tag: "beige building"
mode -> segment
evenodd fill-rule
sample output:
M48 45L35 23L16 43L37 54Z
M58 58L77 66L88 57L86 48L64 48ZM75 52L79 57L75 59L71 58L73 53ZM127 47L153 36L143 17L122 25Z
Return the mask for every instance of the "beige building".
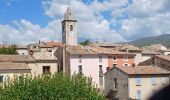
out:
M122 100L133 99L148 100L148 98L161 88L169 84L169 78L170 72L161 68L157 67L145 66L138 66L128 67L124 67L118 66L120 67L114 67L104 74L105 78L105 91L106 97L110 100L117 99Z
M35 63L28 63L28 66L32 69L31 72L33 76L41 75L44 74L48 73L53 74L57 73L57 59L53 54L52 52L35 52L34 54L33 52L33 57L35 61Z
M0 55L0 63L9 62L11 62L13 64L17 63L22 64L26 64L29 68L32 76L36 76L44 74L53 74L57 72L57 58L53 56L52 52L36 52L32 55L34 56L22 55Z
M31 75L31 70L26 63L9 62L0 62L0 83L3 87L4 83L5 82L9 83L10 82L15 78L20 78L20 76Z

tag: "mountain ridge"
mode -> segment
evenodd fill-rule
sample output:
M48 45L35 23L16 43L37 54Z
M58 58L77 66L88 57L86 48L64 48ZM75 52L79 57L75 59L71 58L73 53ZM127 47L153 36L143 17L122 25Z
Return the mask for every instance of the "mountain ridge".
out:
M170 48L170 34L165 34L157 36L145 37L129 42L132 44L139 47L152 45L153 44L161 44L165 46Z

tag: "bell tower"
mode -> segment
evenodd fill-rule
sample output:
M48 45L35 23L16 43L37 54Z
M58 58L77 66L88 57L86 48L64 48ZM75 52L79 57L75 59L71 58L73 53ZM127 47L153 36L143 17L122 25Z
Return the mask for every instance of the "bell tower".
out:
M74 16L70 6L70 1L68 1L68 6L64 16L64 18L62 22L62 43L68 45L77 45L77 20Z

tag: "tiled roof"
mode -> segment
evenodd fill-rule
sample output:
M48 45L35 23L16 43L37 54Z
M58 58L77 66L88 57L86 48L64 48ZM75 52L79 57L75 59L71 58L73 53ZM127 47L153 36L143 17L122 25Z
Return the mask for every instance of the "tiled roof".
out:
M17 45L17 49L28 49L28 47L24 45Z
M62 45L62 42L57 42L51 41L53 42L48 42L44 43L47 44L49 46L57 47Z
M97 54L97 53L93 51L87 47L88 48L81 46L67 46L66 49L70 54Z
M97 43L92 43L89 45L94 46L109 47L117 47L122 45L120 44L116 44L108 42L99 42Z
M170 61L170 55L159 55L155 56L157 57Z
M147 75L162 74L170 74L170 71L168 71L159 67L147 66L140 66L130 67L120 66L115 67L117 68L129 75L139 75L137 74L142 75Z
M105 48L94 46L67 46L67 51L71 54L127 54L125 52L121 52L116 50L114 50L110 48Z
M166 49L161 51L163 51L170 52L170 48Z
M22 63L10 62L0 62L0 70L9 69L7 70L12 69L30 69L26 63Z
M35 61L33 57L25 55L0 55L0 62L5 62L9 61L14 62L24 62Z
M137 50L141 51L141 49L133 45L129 44L123 44L123 45L115 48L115 49L120 50Z
M100 54L125 54L125 52L123 52L111 49L112 48L107 48L95 47L91 47L91 51L92 50L97 53Z
M160 54L160 53L154 50L148 49L143 49L142 54Z
M34 52L33 56L35 59L36 60L57 60L57 58L51 54L53 53L51 52Z

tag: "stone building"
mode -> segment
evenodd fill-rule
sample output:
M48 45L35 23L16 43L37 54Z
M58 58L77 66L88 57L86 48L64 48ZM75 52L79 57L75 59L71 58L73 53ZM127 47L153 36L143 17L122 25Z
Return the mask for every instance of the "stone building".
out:
M3 83L6 82L8 82L6 83L13 81L11 80L15 78L19 78L21 76L29 75L27 76L31 75L31 70L26 63L11 62L7 62L9 61L5 62L0 62L0 85L4 86L3 85Z
M148 65L157 66L165 69L170 71L170 56L168 55L157 55L155 56L154 56L151 58L139 64L140 65L145 65L143 66Z
M114 67L108 71L104 74L105 80L105 92L106 98L108 98L110 100L132 100L148 100L149 97L155 93L155 92L169 84L169 78L170 72L164 69L158 67L146 66L136 66L130 67L116 66L118 67Z
M57 72L58 72L57 69L57 58L52 55L51 52L37 52L36 54L35 52L33 56L27 55L0 55L0 64L6 62L10 62L12 63L8 63L6 64L11 64L11 69L12 67L12 65L16 65L15 63L23 65L25 65L23 64L27 65L30 70L31 73L30 73L33 77L36 76L44 74L49 74L49 73L53 74ZM9 68L7 66L7 65L3 67ZM13 66L14 68L18 66ZM19 66L17 67L19 68Z
M62 22L62 43L68 45L77 45L77 20L74 16L70 6L69 5L64 16L64 18Z

